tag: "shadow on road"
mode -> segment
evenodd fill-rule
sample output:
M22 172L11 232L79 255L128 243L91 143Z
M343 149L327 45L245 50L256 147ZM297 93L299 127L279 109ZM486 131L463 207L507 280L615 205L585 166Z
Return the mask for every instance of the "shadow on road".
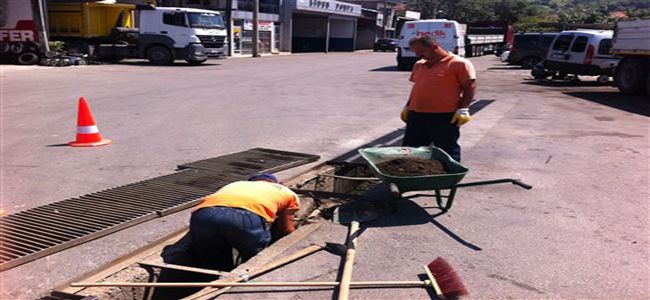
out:
M619 92L611 91L613 92L564 92L563 94L604 105L628 112L650 117L650 102L647 96L639 96L629 95Z
M587 87L608 86L612 86L612 83L600 83L594 80L561 80L536 80L531 78L527 78L523 83L524 84L540 86L559 87Z
M487 68L487 70L526 70L522 67L517 65L507 65L509 66L491 67Z
M437 227L438 229L462 245L474 251L481 251L481 248L465 240L436 220L436 218L444 214L443 212L431 215L422 207L413 201L406 198L402 198L399 203L399 211L396 213L389 212L385 204L388 191L384 184L378 184L364 196L376 205L383 209L379 213L379 217L375 220L363 223L363 227L391 227L413 225L418 225L430 223ZM408 197L411 198L419 196L417 195ZM422 196L429 196L427 195L419 195Z
M198 68L202 67L217 66L221 64L217 63L214 63L210 61L208 61L202 64L198 65L192 65L188 63L178 61L180 62L175 62L173 63L174 64L162 66L165 67L189 67ZM122 61L124 62L115 63L115 65L127 65L132 66L153 67L162 67L158 65L155 65L147 61Z
M397 71L401 71L396 67L398 66L385 66L387 67L382 67L374 69L369 70L369 71L374 72L384 72Z

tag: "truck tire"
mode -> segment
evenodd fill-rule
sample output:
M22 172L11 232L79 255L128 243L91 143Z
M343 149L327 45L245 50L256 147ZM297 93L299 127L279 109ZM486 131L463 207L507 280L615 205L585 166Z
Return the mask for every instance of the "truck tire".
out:
M541 61L538 57L529 56L522 59L520 63L522 67L523 68L527 69L531 69Z
M5 54L3 53L8 53L10 50L10 46L9 44L4 42L0 42L0 53Z
M190 65L194 66L199 65L207 61L207 59L202 59L204 60L186 60L186 62Z
M174 59L170 50L163 46L153 46L147 50L147 58L152 64L157 65L169 65L173 63Z
M629 94L640 94L644 92L644 82L648 73L645 69L645 65L643 61L639 59L623 59L616 68L615 80L617 86L621 92Z
M36 53L30 52L23 52L17 56L16 63L20 65L33 65L38 63L39 61L39 57Z

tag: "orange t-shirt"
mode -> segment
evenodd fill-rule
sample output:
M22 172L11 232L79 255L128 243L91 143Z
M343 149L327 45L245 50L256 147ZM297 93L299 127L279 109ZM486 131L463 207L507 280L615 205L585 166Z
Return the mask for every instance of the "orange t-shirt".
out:
M414 66L410 78L413 83L409 105L409 110L417 112L432 113L444 113L457 111L462 94L463 84L472 79L476 79L476 73L472 64L467 59L451 54L429 67L425 65L426 60L419 60Z
M270 223L274 221L278 213L285 210L296 210L300 209L298 197L295 193L285 186L265 181L237 181L224 186L215 193L205 197L203 201L194 210L206 207L221 206L245 209L262 217Z

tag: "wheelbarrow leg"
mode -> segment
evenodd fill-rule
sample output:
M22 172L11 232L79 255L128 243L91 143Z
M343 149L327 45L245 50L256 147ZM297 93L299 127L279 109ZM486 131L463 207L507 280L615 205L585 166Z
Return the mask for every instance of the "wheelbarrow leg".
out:
M389 206L392 213L397 213L399 210L399 202L402 197L400 192L399 189L396 184L390 182L389 187Z
M441 210L445 214L451 207L452 206L456 191L456 188L451 188L449 193L446 197L442 195L440 190L435 190L436 199L438 206ZM443 197L447 198L447 202L443 202Z

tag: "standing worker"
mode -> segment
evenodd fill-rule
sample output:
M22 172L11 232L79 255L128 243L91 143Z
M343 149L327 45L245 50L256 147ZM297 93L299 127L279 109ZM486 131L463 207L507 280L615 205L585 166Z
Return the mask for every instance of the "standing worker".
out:
M190 221L190 232L193 250L198 260L199 267L204 268L230 272L234 267L232 248L236 249L243 262L251 258L269 245L272 239L276 240L294 231L293 215L299 208L299 201L297 195L288 188L280 184L275 176L269 173L254 174L246 181L233 182L223 187L215 193L205 197L192 214Z
M434 145L446 152L457 161L461 161L461 148L458 142L460 135L460 126L470 121L469 106L475 95L476 89L476 73L471 61L445 51L432 36L413 37L409 42L409 47L422 59L415 63L410 78L413 85L409 99L404 108L401 115L402 120L407 123L403 146L414 147Z

